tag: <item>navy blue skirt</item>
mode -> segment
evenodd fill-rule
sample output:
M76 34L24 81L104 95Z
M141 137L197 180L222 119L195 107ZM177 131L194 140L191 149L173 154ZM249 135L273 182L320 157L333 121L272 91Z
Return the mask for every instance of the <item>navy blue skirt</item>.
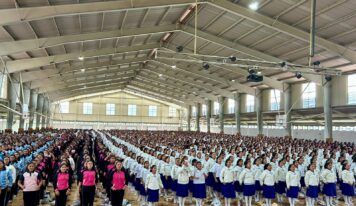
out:
M210 173L209 171L208 176L206 180L206 185L210 187L213 187L215 182L213 173L211 171Z
M167 178L164 176L161 178L165 180L163 181L162 182L164 189L171 189L172 183L172 179L169 175Z
M255 185L248 185L244 184L243 187L243 196L254 196L256 192Z
M299 189L300 188L296 186L292 186L288 189L287 190L287 197L294 198L298 198Z
M305 187L306 186L305 183L305 178L303 175L300 180L300 183L301 187Z
M176 192L176 196L181 197L186 197L188 196L189 184L181 184L177 183Z
M193 181L191 180L189 180L189 192L191 192L192 193L194 188L193 187Z
M221 183L218 177L217 180L214 184L213 189L213 190L217 192L221 192Z
M261 191L263 189L261 185L259 180L257 180L256 179L255 184L256 191Z
M136 178L135 181L135 185L134 183L135 189L136 191L140 191L141 181L141 179L140 178Z
M222 193L225 198L236 198L236 194L235 192L234 185L231 181L231 183L228 183L222 184Z
M286 186L287 188L286 183L285 181L279 181L276 185L276 191L278 194L282 194L286 193Z
M205 199L206 197L206 185L204 184L193 184L193 196L194 198Z
M312 198L317 198L318 196L319 190L319 186L309 186L306 191L306 196Z
M263 196L268 199L274 199L275 197L275 195L276 191L275 186L270 186L264 185L263 188Z
M334 183L326 183L328 184L324 184L323 190L323 194L325 194L327 196L331 197L335 197L336 195L336 184Z
M150 202L158 202L159 200L159 190L152 190L148 189L147 192L147 197L148 195L147 201Z
M140 185L140 190L139 191L141 196L147 196L147 193L143 184Z
M345 183L343 183L343 185L342 194L346 196L353 196L355 195L355 191L353 186L349 184Z
M243 186L238 182L240 181L235 181L234 183L234 187L236 192L241 193L243 192Z
M172 182L171 187L172 191L176 191L177 185L177 180L172 180Z

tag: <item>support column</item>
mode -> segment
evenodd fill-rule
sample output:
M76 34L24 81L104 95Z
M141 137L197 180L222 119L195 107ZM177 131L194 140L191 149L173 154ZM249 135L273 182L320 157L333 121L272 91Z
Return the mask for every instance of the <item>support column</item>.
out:
M48 103L48 98L46 97L45 96L42 110L42 116L43 114L41 124L42 124L42 128L45 128L46 126L47 109Z
M263 135L263 124L262 107L262 91L259 90L255 92L257 93L255 97L256 105L256 113L257 121L258 135Z
M191 131L191 117L192 107L190 104L187 109L187 128L188 126L187 131Z
M324 134L324 138L325 140L332 141L333 136L332 131L332 100L331 96L332 96L331 92L332 86L332 82L330 81L326 81L324 84L323 88L324 90L324 99L323 103L324 109L324 119L325 123Z
M35 113L37 108L37 104L38 94L36 90L35 89L31 89L30 94L30 102L29 106L30 110L29 129L33 129L33 124L35 117Z
M31 93L30 86L28 83L24 83L21 85L20 96L20 100L22 103L22 113L23 113L25 109L29 109L30 93ZM24 120L21 116L20 121L19 128L26 129L25 126L25 118ZM26 107L28 108L25 108Z
M291 86L290 84L286 84L285 88L283 94L284 92L284 109L286 117L286 125L285 130L286 136L291 137L292 135L291 117L291 111L290 111L292 106L291 101L292 93L291 95L292 89L291 91Z
M16 110L16 107L17 93L20 85L13 74L10 74L11 80L10 82L10 78L7 82L7 86L8 94L7 98L9 103L9 105L8 105L11 109ZM7 129L12 129L14 118L15 113L13 111L9 110L8 109L7 124Z
M49 128L50 126L51 111L51 107L50 109L51 105L51 104L49 100L48 100L47 115L46 128Z
M41 116L43 107L44 99L44 98L43 94L38 94L37 102L37 106L36 111L37 112L36 119L36 129L40 129Z
M201 110L201 103L197 103L196 108L197 106L197 115L196 119L197 123L197 132L200 132L200 124Z
M210 133L211 131L211 121L210 123L211 115L211 110L212 102L211 100L207 100L206 103L206 107L207 111L206 112L207 128L207 133Z
M234 93L235 109L235 120L236 132L237 134L241 134L241 119L240 115L241 113L240 108L241 94L236 92L237 93Z
M219 105L219 113L220 129L220 133L224 133L224 107L225 97L220 96L218 99Z

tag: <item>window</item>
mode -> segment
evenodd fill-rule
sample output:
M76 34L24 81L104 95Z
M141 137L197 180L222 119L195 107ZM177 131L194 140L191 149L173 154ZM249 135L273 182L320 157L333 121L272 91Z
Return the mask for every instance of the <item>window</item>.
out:
M255 101L255 97L251 95L247 95L246 98L246 111L249 112L254 112Z
M204 103L202 106L202 115L205 116L207 115L207 107Z
M304 83L302 89L303 87L303 93L302 97L303 101L303 108L312 108L316 106L316 87L315 83Z
M280 104L281 92L279 90L273 89L274 90L270 90L270 98L271 110L280 110Z
M192 108L192 116L195 117L197 116L197 109L194 105Z
M349 75L348 78L348 104L356 104L356 75Z
M83 114L88 114L89 115L93 114L93 104L91 103L83 103Z
M128 105L128 116L136 116L136 111L137 113L136 109L137 111L136 105Z
M106 115L115 115L115 104L106 104Z
M60 114L61 113L69 113L69 102L68 101L66 102L61 102L59 105Z
M232 99L228 99L228 108L229 114L231 114L235 112L235 101Z
M214 115L218 115L219 114L219 110L220 104L219 102L214 102Z
M147 114L151 117L156 117L157 115L157 106L149 106L149 112L148 110L149 114Z
M176 117L176 108L172 107L169 107L169 117Z

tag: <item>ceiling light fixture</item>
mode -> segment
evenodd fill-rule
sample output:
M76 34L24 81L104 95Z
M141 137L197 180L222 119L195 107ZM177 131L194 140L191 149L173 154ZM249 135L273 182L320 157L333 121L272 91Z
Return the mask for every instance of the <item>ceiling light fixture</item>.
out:
M229 59L233 62L234 62L238 59L234 56L230 56Z
M81 62L82 60L83 62L84 58L83 56L79 56L78 58Z
M81 69L81 72L85 72L85 69Z
M206 70L207 70L211 67L210 66L207 62L203 62L202 67Z
M249 8L252 10L256 11L258 8L259 7L259 3L256 1L252 2L250 5L249 3Z
M295 75L296 78L298 79L302 78L302 73L300 72L296 72Z
M160 77L161 77L164 75L162 74L157 75Z
M184 47L182 46L178 46L177 45L176 50L178 53L183 51Z
M171 67L172 69L176 69L177 68L176 65L172 65Z

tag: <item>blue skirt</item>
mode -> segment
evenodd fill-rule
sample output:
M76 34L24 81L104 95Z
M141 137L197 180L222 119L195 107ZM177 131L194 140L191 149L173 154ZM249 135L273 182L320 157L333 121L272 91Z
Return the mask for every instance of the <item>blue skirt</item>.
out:
M292 186L288 189L287 190L287 197L294 198L298 198L299 189L300 188L296 186Z
M255 184L256 191L261 191L263 189L261 185L259 180L257 180L256 179Z
M176 196L181 197L186 197L188 196L189 184L181 184L177 183L176 192Z
M140 190L139 191L141 196L147 196L147 193L143 184L140 185Z
M232 183L225 183L227 184L222 184L222 193L225 198L236 198L236 192L235 194L234 184Z
M243 192L243 186L238 182L240 181L235 181L234 183L234 187L236 192L241 193Z
M317 198L318 196L319 191L319 187L317 186L309 186L306 191L306 196L312 198Z
M324 184L323 190L323 194L325 194L327 196L331 197L335 197L336 195L336 184L334 183L326 183L328 184Z
M248 185L244 184L243 187L243 196L254 196L256 192L255 185Z
M165 180L163 181L162 182L164 189L171 189L172 185L172 179L169 175L167 178L165 176L161 176L163 177L161 178Z
M217 177L217 181L214 183L213 190L217 192L221 192L221 183L219 179Z
M141 179L140 178L136 178L135 181L135 185L134 183L135 189L136 191L140 191Z
M285 181L279 181L276 185L276 191L278 194L282 194L286 193L286 186L287 188L286 183Z
M349 184L343 183L343 185L342 194L346 196L353 196L355 195L355 191L353 186Z
M147 192L148 197L147 200L149 202L158 202L159 200L159 190L152 190L148 189Z
M274 199L275 197L275 195L276 191L275 186L270 186L264 185L263 188L263 196L268 199Z
M193 184L193 196L194 198L205 199L206 197L206 188L205 184Z
M305 183L305 178L303 175L300 180L300 183L301 187L305 187L306 186Z
M177 185L177 180L172 180L172 182L171 187L172 191L176 191Z
M193 181L191 180L189 180L189 192L191 192L192 193L194 188L193 187Z
M206 180L206 185L210 187L213 187L215 182L213 173L211 171L210 173L209 171L208 176Z

